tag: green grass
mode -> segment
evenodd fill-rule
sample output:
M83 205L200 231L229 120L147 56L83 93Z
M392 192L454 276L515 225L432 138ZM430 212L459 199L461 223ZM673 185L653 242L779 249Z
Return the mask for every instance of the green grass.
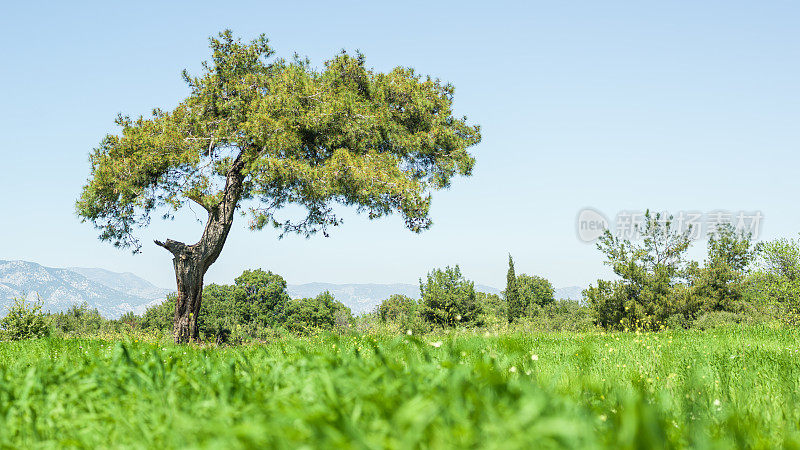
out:
M684 448L798 448L800 437L800 350L797 331L762 328L734 328L705 332L688 331L651 334L541 334L488 336L463 333L424 337L323 336L278 341L260 346L209 348L130 342L49 339L0 344L0 447L29 447L266 448L468 448Z

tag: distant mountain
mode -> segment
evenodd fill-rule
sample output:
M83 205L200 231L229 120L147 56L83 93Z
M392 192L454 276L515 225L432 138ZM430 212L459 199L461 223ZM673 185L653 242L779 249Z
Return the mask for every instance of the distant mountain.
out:
M353 314L360 314L372 311L384 300L395 294L400 294L417 300L420 296L419 286L410 284L342 284L320 283L309 283L298 285L288 285L287 289L291 298L303 298L314 297L325 291L330 291L338 301L342 302L352 310ZM476 285L475 290L482 292L500 294L500 290L489 286L481 285Z
M140 315L148 306L162 301L169 291L158 288L132 274L118 274L100 269L79 269L82 273L72 269L66 269L45 267L35 263L23 261L0 261L0 316L4 315L7 307L12 304L14 298L24 296L31 300L42 299L43 309L53 312L64 311L73 305L85 302L92 308L96 308L104 317L115 318L130 310Z
M130 272L120 273L110 271L98 268L90 268L70 267L67 269L82 275L91 280L127 294L151 300L163 300L172 290L158 287Z
M559 288L555 289L555 298L560 299L578 301L582 301L582 291L586 288L579 286L572 286L568 287Z

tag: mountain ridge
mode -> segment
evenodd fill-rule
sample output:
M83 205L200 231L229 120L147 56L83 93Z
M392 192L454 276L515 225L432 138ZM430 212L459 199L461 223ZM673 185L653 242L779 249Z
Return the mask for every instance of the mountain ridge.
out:
M100 269L89 269L94 275L87 276L71 269L47 267L33 262L19 260L11 261L0 260L0 309L8 308L15 298L24 297L31 301L41 301L44 310L55 312L65 311L72 306L87 303L90 308L96 308L104 317L117 318L129 311L140 314L148 307L163 300L169 291L158 288L133 274L125 276L131 284L147 287L149 284L153 289L145 295L135 289L128 289L123 285L115 287L107 281L103 283L95 280L101 270L106 277L116 273Z

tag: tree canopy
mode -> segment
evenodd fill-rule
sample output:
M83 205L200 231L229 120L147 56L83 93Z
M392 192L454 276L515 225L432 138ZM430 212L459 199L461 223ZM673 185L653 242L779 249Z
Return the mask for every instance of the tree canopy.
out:
M191 94L171 111L155 109L149 117L118 116L119 133L107 135L90 155L91 175L77 203L78 214L101 230L100 238L122 247L141 248L134 229L148 225L152 213L158 209L168 218L189 200L211 212L227 201L239 209L241 200L252 200L246 209L252 230L274 225L283 234L293 232L309 235L340 223L333 210L334 204L351 205L375 219L399 211L409 229L416 233L429 227L430 191L448 187L454 175L470 175L475 161L466 149L481 140L479 128L453 116L453 86L401 66L384 74L366 67L364 55L341 52L316 70L306 58L278 59L264 35L246 44L226 31L211 39L212 60L203 63L203 73L195 77L184 71L183 75ZM288 204L300 205L305 211L302 218L282 217L277 213ZM230 182L239 176L240 185Z

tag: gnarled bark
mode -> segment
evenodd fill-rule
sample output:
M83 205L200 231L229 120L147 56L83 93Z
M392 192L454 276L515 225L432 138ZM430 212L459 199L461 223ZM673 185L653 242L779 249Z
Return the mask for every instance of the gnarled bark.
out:
M197 321L202 299L203 278L207 270L219 257L233 222L233 216L242 193L244 175L242 171L244 165L241 153L233 163L226 176L226 183L221 201L216 205L207 208L208 219L201 239L193 246L169 239L163 242L155 240L156 244L172 252L177 284L177 298L175 310L173 334L176 343L183 343L197 340L199 336Z

